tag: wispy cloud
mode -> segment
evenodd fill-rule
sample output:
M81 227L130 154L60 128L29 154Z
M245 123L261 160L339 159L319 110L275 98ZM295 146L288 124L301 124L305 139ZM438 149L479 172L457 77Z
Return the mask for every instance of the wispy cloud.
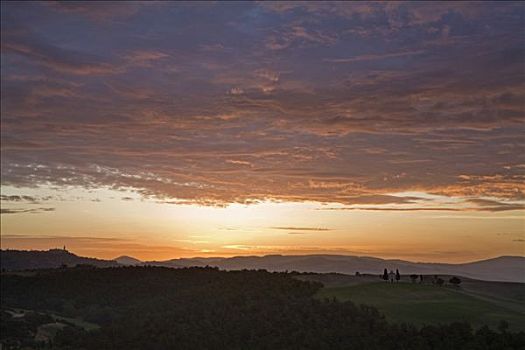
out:
M320 210L351 211L355 210L364 211L464 211L461 209L456 208L436 207L413 207L409 208L389 207L341 207L343 208L335 207L329 207L327 208L320 208L316 210Z
M26 195L1 195L0 198L1 201L19 202L23 201L32 202L36 202L37 200L35 197Z
M24 35L11 35L7 33L2 36L2 52L16 55L28 58L41 65L64 73L83 75L111 74L121 71L121 67L109 61L95 55L84 52L64 49L54 45L48 44L42 39L32 35L22 34Z
M518 210L525 210L525 205L515 204L517 205L508 205L488 207L466 207L462 208L452 207L346 207L340 208L338 207L320 208L317 210L360 210L367 211L365 210L374 211L443 211L466 212L464 211L496 212Z
M59 12L79 15L98 22L103 22L115 19L127 18L133 16L143 6L147 5L147 2L131 2L109 1L91 3L87 1L66 2L60 1L52 1L44 3L44 4Z
M27 213L31 214L35 214L49 212L55 211L55 208L48 207L46 208L32 208L28 209L16 208L4 208L0 209L0 213L3 214L27 214Z
M378 54L370 54L362 55L346 58L327 58L323 61L334 63L350 63L364 61L370 61L387 59L403 57L410 56L418 55L426 52L423 50L415 50L413 51L406 51L390 53Z
M295 231L313 231L318 232L327 231L331 231L333 230L329 228L319 227L296 227L292 226L286 227L288 226L285 226L281 227L270 227L270 229L278 230Z

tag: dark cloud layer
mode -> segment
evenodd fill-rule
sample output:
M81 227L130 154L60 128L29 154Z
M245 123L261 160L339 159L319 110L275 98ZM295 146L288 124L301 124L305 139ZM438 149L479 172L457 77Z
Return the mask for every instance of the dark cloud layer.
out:
M1 195L0 198L1 201L19 202L24 201L31 202L35 202L38 200L34 197L25 195Z
M322 208L318 210L360 210L383 211L457 211L455 212L464 211L476 211L497 212L515 210L525 210L525 205L519 204L503 204L505 205L492 206L470 207L457 208L455 207L409 207L403 208L395 207L361 207L327 208Z
M472 198L489 197L514 201L512 205L470 203L480 210L523 210L525 183L524 103L525 99L523 33L525 6L517 2L451 3L344 3L340 2L298 3L144 3L138 2L2 3L2 89L1 93L2 185L24 186L47 184L66 186L130 188L159 200L219 205L235 202L250 203L266 199L300 201L336 202L349 205L407 205L421 203L421 198L391 196L394 192L413 191Z
M55 210L55 208L49 207L47 208L19 208L15 209L9 208L1 208L0 210L0 214L23 214L28 213L35 214L40 213L51 212Z

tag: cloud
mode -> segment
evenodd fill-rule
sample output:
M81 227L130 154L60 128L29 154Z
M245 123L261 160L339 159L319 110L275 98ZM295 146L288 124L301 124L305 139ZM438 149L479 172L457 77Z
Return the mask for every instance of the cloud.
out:
M317 227L295 227L291 226L289 227L270 227L271 229L278 230L297 231L313 231L318 232L327 231L331 231L333 230L329 228ZM290 234L303 234L300 232L290 232Z
M83 1L77 1L73 2L65 1L51 1L44 3L48 6L54 9L54 10L68 14L74 14L82 16L95 21L106 21L121 18L127 18L136 14L139 8L147 4L147 2L132 2L110 1L99 2Z
M32 196L22 195L1 195L0 198L1 201L13 201L18 202L22 201L33 202L37 202L37 200L36 198Z
M373 54L361 55L353 57L347 58L327 58L323 61L334 63L349 63L365 61L383 60L384 59L412 56L421 54L426 52L423 50L416 50L412 51L398 52L393 53L379 54Z
M480 210L500 211L513 210L520 210L525 209L525 204L517 202L505 202L487 199L481 198L470 199L466 200L467 203L475 204L480 207Z
M458 201L449 206L487 211L521 210L525 196L523 125L524 102L522 23L513 4L436 4L431 11L416 3L329 3L245 3L235 8L213 3L203 6L164 4L137 10L143 3L132 3L133 10L82 3L44 5L36 3L14 5L2 2L2 67L1 118L2 186L67 186L125 188L159 202L223 206L233 203L256 203L267 200L336 203L343 205L442 208L442 203L411 196L394 195L405 192L429 193L466 199L494 199L495 205ZM353 64L328 63L326 59L343 59ZM352 33L363 28L369 36Z
M2 34L2 43L1 48L3 53L15 54L22 57L32 60L43 66L65 73L79 75L88 75L111 74L121 72L122 68L112 62L94 54L66 49L46 43L43 39L31 34L26 31L15 34L8 32Z
M130 65L139 66L150 66L153 62L169 58L169 55L163 52L156 50L147 50L144 49L140 50L136 50L124 55L124 60L128 61Z
M349 197L344 201L348 204L402 204L413 203L419 200L424 200L420 197L410 196L401 197L389 195L361 195L363 196Z
M291 25L280 29L278 33L273 33L269 35L266 41L266 47L271 50L281 50L296 46L300 47L319 46L317 45L326 46L334 45L337 40L336 36L328 33L324 33L320 30L311 30L299 25Z
M347 210L380 211L452 211L456 212L469 211L494 212L508 211L515 210L525 210L525 205L520 204L511 205L495 206L490 207L486 206L482 207L470 207L466 208L448 207L381 207L362 207L324 208L320 208L317 210Z
M48 208L42 207L44 208L39 208L23 209L19 208L15 209L9 208L4 208L0 209L0 214L27 214L25 213L35 214L49 212L55 211L55 208L47 207Z
M475 198L473 199L469 199L465 202L470 203L478 205L483 207L490 206L511 206L515 204L509 203L504 203L500 201L493 200L480 198Z
M345 207L341 208L331 207L326 208L320 208L316 210L336 210L336 211L340 210L344 211L348 210L371 211L462 211L461 209L457 208L433 207L413 207L409 208L389 207Z
M127 240L114 237L102 237L80 236L71 236L49 235L42 235L20 234L2 234L2 239L10 240L11 239L17 239L24 240L22 239L41 240L58 240L62 239L66 240L70 240L72 239L85 242L87 241L96 242L121 242Z
M354 17L352 16L369 17L379 10L382 5L380 3L370 2L362 2L349 4L345 4L341 2L322 2L300 1L281 1L279 2L262 2L261 7L269 11L274 11L280 13L285 13L300 10L306 11L310 16L327 17L331 18L336 17Z
M229 94L236 95L240 95L244 93L244 90L240 88L236 87L232 88L231 88L229 92L231 93Z

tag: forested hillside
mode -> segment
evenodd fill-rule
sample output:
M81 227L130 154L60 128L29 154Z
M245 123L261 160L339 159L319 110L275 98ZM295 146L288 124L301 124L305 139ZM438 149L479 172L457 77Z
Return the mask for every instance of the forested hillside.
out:
M97 324L101 328L88 330L67 322L41 346L51 346L56 349L365 349L518 349L525 345L525 333L514 333L507 331L504 323L499 332L484 327L475 331L468 323L421 327L390 324L373 308L332 300L319 300L312 297L321 287L321 283L300 281L285 273L271 273L264 271L222 271L212 268L171 269L158 267L121 267L100 269L75 268L40 272L27 276L3 274L1 286L2 316L2 342L6 349L24 344L36 347L33 333L39 326L36 320L24 331L15 325L23 321L24 317L15 317L13 310L34 310L53 315L57 314Z

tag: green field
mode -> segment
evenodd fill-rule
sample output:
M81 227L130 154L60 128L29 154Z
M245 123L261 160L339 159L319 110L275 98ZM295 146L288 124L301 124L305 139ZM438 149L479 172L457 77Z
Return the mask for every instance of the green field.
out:
M380 282L367 282L360 284L352 284L340 287L325 287L318 293L317 298L330 298L334 297L340 300L350 300L357 304L365 304L374 306L382 312L388 320L395 322L409 322L421 325L427 324L446 323L457 321L468 321L475 327L486 325L495 328L502 319L510 323L511 330L525 330L525 314L522 303L515 299L491 297L481 294L476 291L472 292L472 287L468 290L463 288L443 287L415 284L404 282L391 284Z

